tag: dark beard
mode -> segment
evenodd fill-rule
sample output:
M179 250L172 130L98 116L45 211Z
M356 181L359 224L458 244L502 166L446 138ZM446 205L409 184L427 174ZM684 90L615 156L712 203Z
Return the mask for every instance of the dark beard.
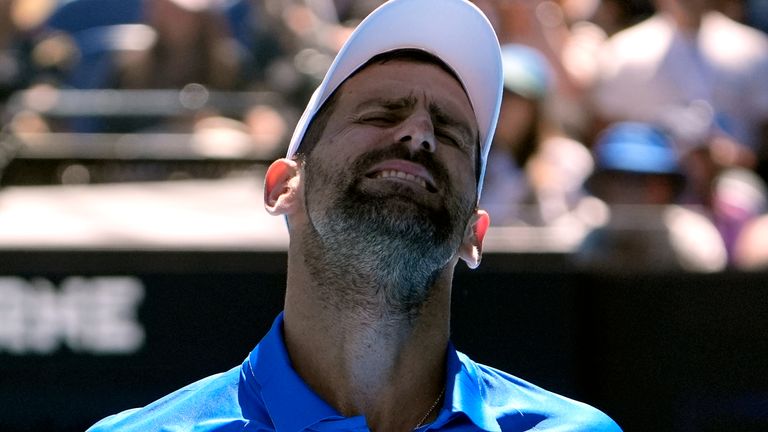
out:
M323 214L314 214L310 202L306 203L312 225L304 237L307 242L306 264L320 285L336 291L323 296L343 308L354 307L362 312L382 313L413 317L428 298L436 278L448 263L459 246L473 206L472 201L462 200L450 186L447 170L428 153L420 152L413 156L407 148L401 145L368 153L357 160L350 168L337 173L328 172L310 156L305 166L307 198L319 193L319 188L327 187L341 192L332 197ZM438 187L443 189L443 204L435 208L428 207L409 195L409 187L395 183L385 192L364 192L360 184L366 172L377 163L390 159L404 159L423 165L433 176ZM346 292L337 292L343 286Z

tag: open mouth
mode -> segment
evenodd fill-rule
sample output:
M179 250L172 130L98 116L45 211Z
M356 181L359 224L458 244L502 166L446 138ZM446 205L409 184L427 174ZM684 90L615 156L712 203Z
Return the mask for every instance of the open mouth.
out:
M372 179L392 179L416 185L426 190L431 193L437 192L437 189L431 180L417 175L394 169L384 169L380 170L376 170L367 174L366 177Z

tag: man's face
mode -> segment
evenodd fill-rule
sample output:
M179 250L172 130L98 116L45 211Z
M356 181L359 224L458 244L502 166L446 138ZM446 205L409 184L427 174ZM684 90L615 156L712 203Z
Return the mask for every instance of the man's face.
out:
M474 113L464 90L454 77L435 65L398 60L370 65L344 83L325 129L306 162L306 206L311 224L323 240L346 236L349 242L370 242L367 246L378 249L406 248L422 257L426 254L433 255L444 265L457 249L476 200L475 164L477 155L478 131ZM392 244L380 244L382 240L392 240Z

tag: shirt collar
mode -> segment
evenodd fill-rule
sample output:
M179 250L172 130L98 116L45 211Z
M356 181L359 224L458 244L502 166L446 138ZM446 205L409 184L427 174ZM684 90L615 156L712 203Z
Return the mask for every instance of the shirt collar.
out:
M245 380L257 393L261 393L264 403L275 426L278 431L300 431L324 421L345 420L342 415L313 392L295 371L291 365L283 337L283 313L279 313L270 330L251 353L244 366ZM429 429L438 429L458 416L463 414L479 428L485 431L496 432L502 431L490 408L485 402L477 367L469 358L455 349L453 344L449 343L446 359L446 378L445 401L440 413ZM365 422L362 416L347 419L346 429L365 429ZM254 388L254 384L261 389Z
M344 417L312 391L292 367L284 342L283 333L283 313L279 313L270 330L251 353L247 362L246 381L257 382L265 405L277 431L301 431L324 420L343 420ZM357 416L349 426L356 429L357 423L365 421Z
M492 432L501 432L500 427L491 408L486 404L477 367L467 356L457 351L451 342L447 348L446 368L447 372L446 383L446 398L441 413L432 425L432 428L438 429L458 415L463 414L481 430Z

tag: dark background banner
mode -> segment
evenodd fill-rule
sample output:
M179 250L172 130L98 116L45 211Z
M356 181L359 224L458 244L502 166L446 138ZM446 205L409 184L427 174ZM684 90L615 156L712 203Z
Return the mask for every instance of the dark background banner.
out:
M626 431L768 431L768 274L725 273L713 275L658 273L602 275L575 271L561 254L492 254L487 255L481 268L472 272L460 265L455 276L452 332L455 345L474 359L499 368L544 387L597 406L615 418ZM105 415L147 403L194 380L238 366L281 311L285 279L285 255L281 252L89 251L0 251L0 390L0 431L80 431Z

